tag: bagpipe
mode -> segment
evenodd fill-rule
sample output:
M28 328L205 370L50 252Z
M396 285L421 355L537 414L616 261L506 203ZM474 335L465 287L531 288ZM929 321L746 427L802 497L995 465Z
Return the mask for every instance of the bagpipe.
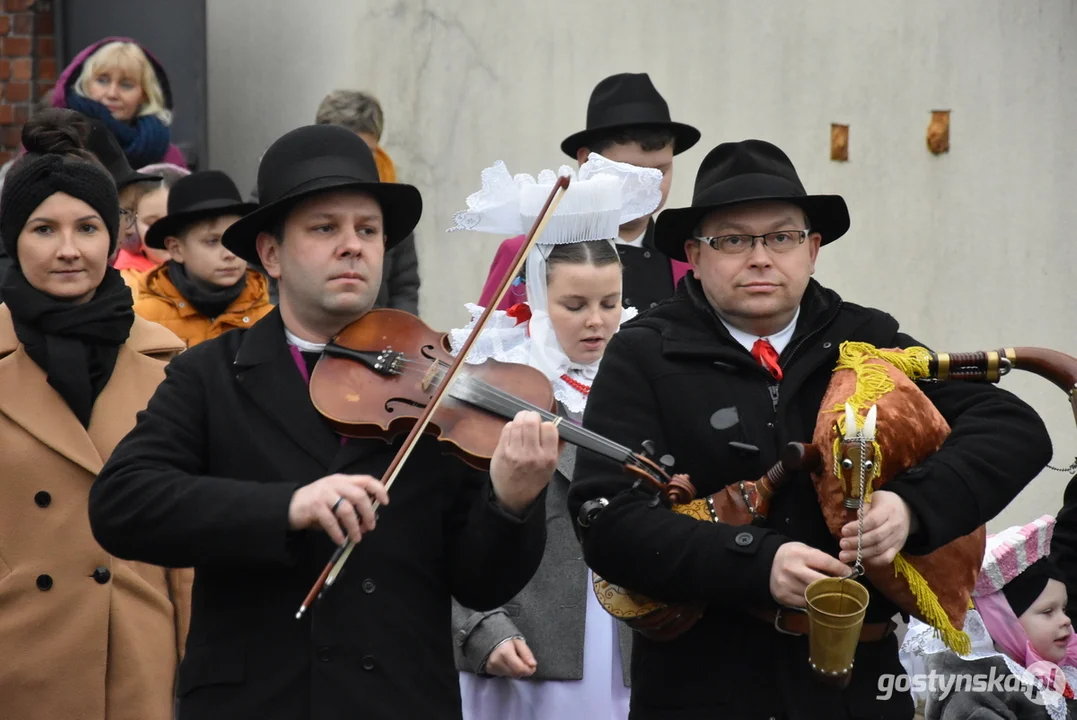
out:
M922 381L966 381L995 383L1017 368L1045 378L1067 392L1077 423L1077 358L1045 348L1023 347L973 353L934 353L924 348L880 349L865 343L845 342L822 402L811 443L791 443L782 452L780 461L758 480L736 482L707 497L698 498L688 476L675 475L676 483L652 487L670 510L704 521L738 525L765 524L772 500L788 477L799 471L810 473L830 533L839 540L844 525L860 517L873 494L892 478L922 463L942 446L950 432L949 425L918 385ZM934 627L946 644L959 653L968 653L971 643L962 628L985 549L986 529L982 526L928 554L915 556L899 553L890 566L862 566L859 558L849 578L819 580L806 592L812 639L812 665L823 650L816 647L816 617L863 619L868 593L854 578L860 575L902 611ZM605 610L651 640L669 641L689 630L707 610L701 602L666 603L655 601L594 576L593 590ZM822 623L818 634L847 645L838 666L815 669L846 684L860 628L840 642L832 631L834 624ZM601 508L584 506L579 523L586 527ZM823 596L833 602L829 615L818 603Z

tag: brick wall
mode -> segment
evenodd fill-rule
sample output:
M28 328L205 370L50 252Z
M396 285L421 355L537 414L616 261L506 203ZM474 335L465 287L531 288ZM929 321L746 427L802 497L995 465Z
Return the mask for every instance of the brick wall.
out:
M3 0L0 15L0 164L8 161L20 148L21 127L30 116L33 107L54 84L58 71L55 58L55 39L51 3L44 0Z

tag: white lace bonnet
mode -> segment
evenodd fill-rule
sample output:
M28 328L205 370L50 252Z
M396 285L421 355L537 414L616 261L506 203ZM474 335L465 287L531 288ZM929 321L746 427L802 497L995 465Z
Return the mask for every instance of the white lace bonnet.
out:
M568 176L571 181L536 245L547 246L585 241L616 239L620 225L653 213L661 200L662 173L655 169L638 167L609 160L592 152L576 174L569 166L561 166L556 174L548 169L541 171L537 179L527 174L510 175L503 161L498 161L481 172L482 188L467 198L468 210L454 214L454 225L448 232L467 230L512 236L528 232L541 211L559 176Z

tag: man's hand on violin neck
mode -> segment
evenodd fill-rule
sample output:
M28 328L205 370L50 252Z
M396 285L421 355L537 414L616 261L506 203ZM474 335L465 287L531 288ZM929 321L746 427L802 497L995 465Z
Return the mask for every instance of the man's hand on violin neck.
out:
M770 592L775 601L784 606L791 607L806 607L806 602L804 595L807 586L816 580L826 577L845 577L852 570L842 562L820 550L798 542L788 542L781 545L775 554L771 568L770 581Z
M387 491L378 478L366 475L354 475L334 474L311 483L299 489L293 494L289 508L289 525L291 530L300 530L320 526L338 546L348 540L358 543L363 534L375 528L375 514L372 499L376 499L382 506L389 503Z
M522 515L550 481L557 465L559 455L557 430L552 422L543 422L537 412L523 411L504 427L490 464L490 474L495 494L499 503L509 511L517 515Z

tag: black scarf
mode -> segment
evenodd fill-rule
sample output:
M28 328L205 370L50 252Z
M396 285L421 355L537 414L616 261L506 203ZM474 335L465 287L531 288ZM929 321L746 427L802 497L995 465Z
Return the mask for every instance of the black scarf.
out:
M46 372L49 384L57 391L84 427L88 427L94 403L112 375L119 348L128 338L134 319L132 294L117 270L108 267L101 283L90 301L80 304L55 298L33 287L18 267L11 267L3 279L2 296L12 315L15 333L31 359Z
M213 286L192 277L187 273L184 265L169 259L167 271L169 279L183 297L187 299L198 312L208 318L213 319L224 313L239 297L245 288L247 277L245 272L233 286L224 288Z

